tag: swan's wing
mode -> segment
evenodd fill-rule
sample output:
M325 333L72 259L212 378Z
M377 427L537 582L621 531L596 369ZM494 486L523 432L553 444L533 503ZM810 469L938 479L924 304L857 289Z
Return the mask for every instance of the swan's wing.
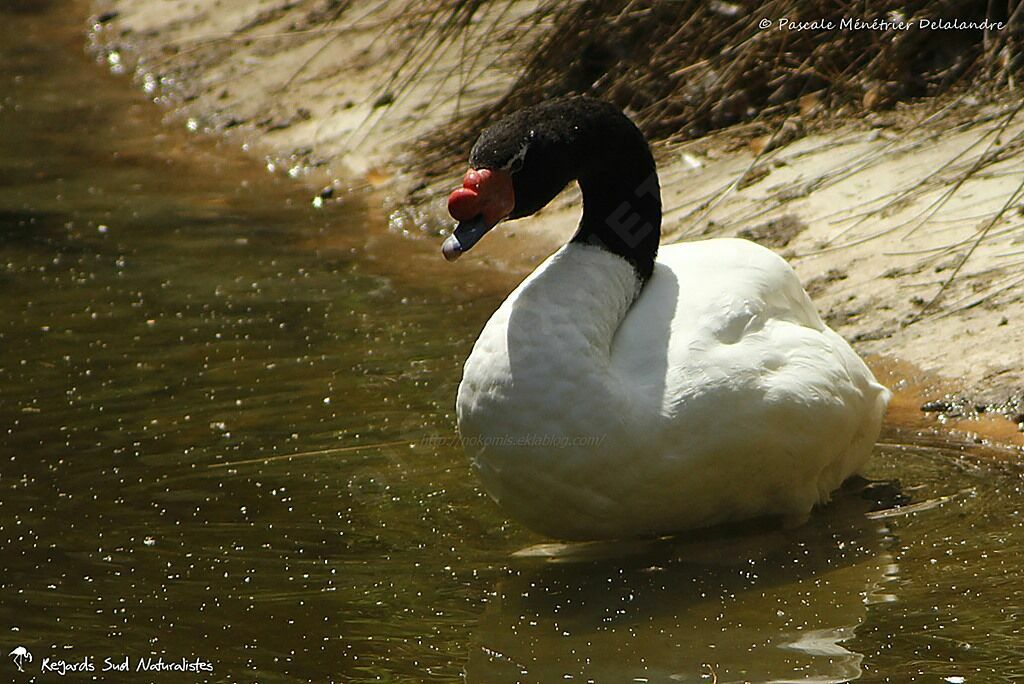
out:
M751 443L762 445L765 453L792 453L802 468L836 469L836 475L821 482L823 490L859 468L876 435L889 393L876 382L869 369L842 338L824 325L789 264L772 252L749 241L725 239L666 246L652 278L618 330L612 346L612 368L636 403L649 409L636 414L657 417L645 428L666 450L683 443L689 453L749 452ZM825 451L821 464L808 463L805 454ZM735 461L738 469L756 467L746 458Z
M771 322L785 322L815 331L822 331L825 327L790 266L780 257L767 249L745 240L718 239L664 246L651 279L623 321L612 343L612 366L626 377L633 377L642 382L658 382L659 375L718 345L734 345L762 329ZM771 352L770 344L761 352Z

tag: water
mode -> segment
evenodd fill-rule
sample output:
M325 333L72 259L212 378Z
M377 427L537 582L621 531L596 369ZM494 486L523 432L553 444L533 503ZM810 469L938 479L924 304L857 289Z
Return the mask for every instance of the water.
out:
M161 111L128 83L92 63L82 52L84 18L54 4L17 3L0 10L0 422L0 645L11 681L56 681L60 675L38 669L44 660L92 664L96 681L527 682L893 681L1008 682L1024 678L1021 471L1010 452L969 448L891 427L873 462L872 476L897 480L917 507L891 516L887 496L845 494L800 530L780 531L754 525L663 542L572 547L553 560L514 552L544 541L505 520L478 488L452 436L452 401L461 364L479 328L511 283L484 270L442 264L436 244L390 234L372 196L317 212L301 187L269 176L231 147L160 124ZM162 673L134 671L146 657L208 662L214 672ZM21 644L34 656L21 675L7 654ZM106 658L118 665L127 657L132 672L103 672Z

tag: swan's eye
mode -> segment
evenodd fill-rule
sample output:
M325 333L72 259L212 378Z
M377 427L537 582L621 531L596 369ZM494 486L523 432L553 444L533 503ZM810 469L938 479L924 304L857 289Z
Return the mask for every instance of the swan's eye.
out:
M516 154L511 157L503 169L511 174L520 171L524 164L526 155L529 149L529 142L520 147Z

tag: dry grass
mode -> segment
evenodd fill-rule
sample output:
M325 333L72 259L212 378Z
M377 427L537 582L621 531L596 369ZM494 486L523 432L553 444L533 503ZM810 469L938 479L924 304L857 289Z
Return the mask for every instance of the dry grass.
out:
M974 91L1013 88L1022 62L1019 53L1023 17L1020 0L838 2L822 0L723 1L683 0L594 0L570 3L543 2L528 21L536 23L540 14L552 26L528 54L514 86L497 102L465 115L464 125L451 126L424 141L422 158L429 167L467 149L477 131L486 123L523 106L557 95L584 93L609 99L630 112L652 140L691 138L741 122L776 115L816 113L825 118L867 110L891 107L897 102L947 93L969 83ZM1009 26L1001 31L963 30L958 31L813 29L798 31L777 29L779 18L795 21L831 20L838 25L842 18L915 22L921 18L1003 22ZM523 31L520 25L499 27L510 32ZM761 20L773 22L771 28L760 29ZM450 5L478 4L447 0Z
M422 139L413 159L426 172L446 170L454 156L463 156L482 126L516 109L562 94L590 94L612 101L628 111L652 140L692 139L735 124L799 113L803 120L825 120L862 111L888 108L899 102L944 94L968 84L976 94L1016 88L1024 23L1021 0L859 0L538 0L529 12L525 0L429 0L397 15L385 0L288 0L263 12L231 33L203 37L188 44L166 46L166 61L180 60L196 50L223 49L236 40L322 40L321 44L278 90L284 90L313 69L323 52L355 26L379 25L377 41L402 46L389 52L388 76L375 88L373 112L348 141L353 145L375 132L392 104L433 70L440 54L458 53L457 65L443 77L459 83L459 94L495 67L514 70L513 86L480 109L459 109L458 120ZM812 28L786 31L777 27L782 18L795 22L831 21L838 26L843 19L916 22L923 18L1002 22L1008 26L1000 31ZM501 44L504 52L519 56L514 64L486 62L484 43ZM259 35L252 30L286 16L302 15L285 31ZM425 104L427 111L442 103L434 101Z

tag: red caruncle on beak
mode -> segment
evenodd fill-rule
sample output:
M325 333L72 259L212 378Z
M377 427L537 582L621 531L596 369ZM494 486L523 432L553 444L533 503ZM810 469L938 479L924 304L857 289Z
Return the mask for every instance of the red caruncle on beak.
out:
M514 191L511 176L507 171L496 169L469 169L463 179L463 186L452 192L448 199L448 209L451 216L460 222L473 220L480 216L487 226L491 227L509 215L515 204Z

